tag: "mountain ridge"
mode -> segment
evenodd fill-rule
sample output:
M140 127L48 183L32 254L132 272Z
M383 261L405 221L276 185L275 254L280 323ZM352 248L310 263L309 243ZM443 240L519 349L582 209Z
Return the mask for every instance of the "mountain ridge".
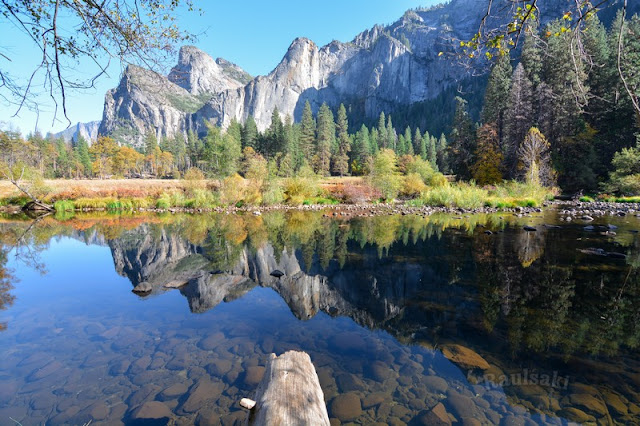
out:
M268 75L252 77L238 66L220 58L215 60L195 46L184 46L180 51L178 63L167 76L156 75L147 87L123 85L129 70L124 73L120 86L107 92L100 134L111 135L134 145L140 145L146 133L153 132L158 139L180 137L186 139L189 130L204 136L210 123L225 128L234 120L244 122L250 115L254 118L260 131L264 131L270 124L273 111L277 108L283 120L288 116L300 121L305 103L309 102L315 113L324 102L334 109L343 103L366 119L373 120L382 112L389 113L435 98L473 76L473 70L463 66L450 55L440 56L440 52L453 53L459 45L459 40L471 40L486 9L486 1L452 0L436 6L409 10L389 26L375 25L357 35L349 42L332 41L323 47L304 37L295 38L281 60ZM545 4L541 12L560 10L569 0L551 0ZM484 25L496 27L505 24L492 16ZM158 96L167 90L172 96Z

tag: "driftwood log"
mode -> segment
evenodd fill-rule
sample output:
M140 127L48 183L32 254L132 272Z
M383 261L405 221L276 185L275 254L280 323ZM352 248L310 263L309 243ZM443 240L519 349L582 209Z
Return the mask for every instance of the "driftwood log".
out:
M290 351L278 357L272 353L267 363L265 373L256 391L255 400L255 406L248 414L245 424L261 426L265 425L330 425L323 394L315 368L308 354L304 352Z

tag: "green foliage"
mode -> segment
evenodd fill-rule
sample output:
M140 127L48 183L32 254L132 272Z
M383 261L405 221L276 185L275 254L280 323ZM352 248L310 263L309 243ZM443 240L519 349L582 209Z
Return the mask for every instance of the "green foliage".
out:
M192 114L198 111L205 104L208 99L201 98L191 95L182 95L171 93L166 94L167 99L172 106L180 111L187 113Z
M329 174L332 154L334 152L335 136L336 131L333 114L327 104L323 103L318 113L317 122L317 145L314 160L316 173L322 176L328 176Z
M239 167L239 162L241 155L241 142L238 134L228 132L223 135L218 127L209 125L207 135L205 138L203 158L207 163L207 170L213 177L224 177L229 176L237 172Z
M199 189L195 189L192 194L192 197L185 201L184 206L188 208L212 208L216 207L220 203L215 193L201 188Z
M505 101L509 96L511 85L512 68L509 54L500 55L494 64L490 75L485 93L485 100L482 114L484 123L494 123L497 132L500 136L504 128L505 115L508 105Z
M75 205L73 201L69 200L59 200L54 203L54 208L56 212L66 212L75 211Z
M171 207L171 200L169 195L165 193L163 193L156 201L156 205L155 205L157 209L167 209Z
M416 173L408 173L402 180L402 184L400 194L406 197L413 198L420 196L427 188L422 177Z
M436 206L457 207L467 209L473 209L483 207L488 199L488 192L484 189L478 187L473 183L469 184L460 182L454 185L449 185L433 188L425 192L421 199L424 204L432 206Z
M284 200L289 204L296 205L300 205L307 201L316 197L319 193L319 186L316 179L311 177L294 177L285 179L283 188Z
M449 140L450 142L448 155L452 172L457 175L458 179L469 179L471 176L471 169L474 159L474 153L476 146L474 125L469 115L467 101L459 97L456 97L456 111L454 117L453 125Z
M397 165L397 158L395 152L390 149L382 149L374 159L370 177L371 185L382 193L383 198L387 200L392 200L396 198L401 186L401 180L398 174Z
M478 129L477 136L478 141L475 156L476 160L472 167L473 176L476 182L480 185L494 184L502 181L502 171L501 171L503 156L499 146L499 141L498 134L494 123L490 124L486 124Z
M262 196L263 204L268 205L274 205L279 204L285 201L285 194L282 182L278 179L269 179L266 183Z

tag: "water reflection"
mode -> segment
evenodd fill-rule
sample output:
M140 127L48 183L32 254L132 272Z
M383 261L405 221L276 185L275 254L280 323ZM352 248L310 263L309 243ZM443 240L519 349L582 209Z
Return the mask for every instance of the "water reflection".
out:
M62 221L47 217L37 223L6 221L0 225L3 246L0 258L6 275L7 252L22 254L31 266L42 267L39 258L60 235L95 246L108 247L117 273L128 278L133 287L147 282L153 303L140 306L142 319L83 321L76 337L89 339L91 348L103 355L81 359L81 367L70 371L86 382L89 368L104 364L108 380L93 391L114 396L110 406L96 408L94 399L68 406L64 401L75 391L73 381L58 390L53 407L33 401L42 381L57 377L68 351L78 346L68 337L54 355L23 364L32 347L9 353L0 370L0 379L12 385L22 398L0 393L0 401L28 407L20 413L54 422L135 420L145 402L159 400L179 423L223 418L225 422L239 421L243 413L234 408L236 398L250 394L260 376L265 354L296 348L310 351L320 377L332 417L343 421L396 423L471 422L499 423L521 418L531 422L557 424L570 421L631 422L640 414L638 345L640 337L638 277L639 256L636 218L609 218L618 231L586 232L581 225L554 226L559 222L554 211L532 217L477 215L471 217L399 215L364 218L345 218L293 211L262 215L167 216L75 216ZM181 316L176 307L157 306L161 300L179 303L177 293L200 318ZM3 290L2 309L10 306L12 276L2 275ZM17 322L18 331L8 339L31 339L25 328L36 326ZM115 304L105 311L117 317L127 311ZM596 249L621 255L613 257L600 256ZM537 227L535 233L522 230L524 224ZM272 275L277 269L285 274L279 278ZM294 322L286 316L288 310L296 317Z

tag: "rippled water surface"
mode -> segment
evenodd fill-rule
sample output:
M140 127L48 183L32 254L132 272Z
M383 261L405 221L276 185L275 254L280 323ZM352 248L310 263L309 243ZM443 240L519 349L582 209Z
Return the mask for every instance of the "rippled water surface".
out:
M88 216L0 219L0 424L131 424L151 419L160 424L241 424L246 414L237 404L242 397L253 397L268 355L294 349L308 351L317 371L333 424L566 424L571 421L598 424L638 424L640 416L640 281L639 218L610 216L588 223L563 221L552 209L535 217L517 217L512 214L467 217L410 215L367 218L327 218L320 213L274 212L261 216L245 215ZM142 295L131 292L139 283L147 283L152 292ZM523 225L536 226L537 232L525 232ZM276 269L285 273L280 279L270 275Z

